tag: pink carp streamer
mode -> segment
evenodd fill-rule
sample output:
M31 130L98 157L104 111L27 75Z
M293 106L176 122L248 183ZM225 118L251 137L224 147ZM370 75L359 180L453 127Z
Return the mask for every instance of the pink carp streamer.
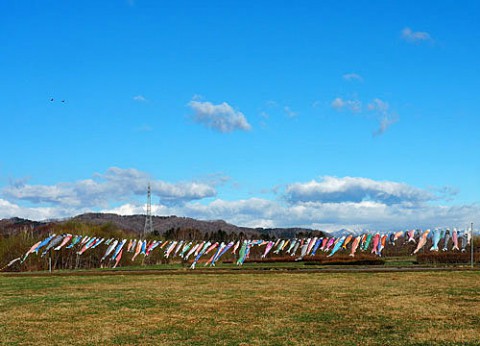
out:
M413 254L417 254L424 246L426 244L428 235L430 232L430 230L428 228L422 235L418 241L417 247L416 248L413 253Z
M452 236L453 244L452 251L457 250L457 251L459 250L458 241L458 233L455 227L453 230Z
M360 243L362 237L361 236L357 236L354 240L352 244L351 249L349 256L354 257L357 249Z
M25 261L30 254L34 252L37 247L41 244L41 241L39 241L33 245L25 254L21 260L23 262Z
M118 264L119 263L123 253L123 249L122 248L116 257L115 259L115 263L113 267L114 268L116 268Z
M58 246L54 248L55 251L59 251L62 248L71 240L72 236L71 234L67 234L64 238L62 242Z
M131 260L134 261L136 257L140 254L142 246L142 242L143 243L140 239L137 243L136 249L134 254Z
M415 230L409 230L411 231L407 231L408 238L408 242L411 242L416 243L415 236Z
M373 236L373 246L371 252L377 254L378 252L378 246L380 239L380 235L381 234L377 233Z
M262 258L266 258L266 257L270 251L273 247L274 246L274 242L273 241L269 241L267 245L265 250L262 256Z

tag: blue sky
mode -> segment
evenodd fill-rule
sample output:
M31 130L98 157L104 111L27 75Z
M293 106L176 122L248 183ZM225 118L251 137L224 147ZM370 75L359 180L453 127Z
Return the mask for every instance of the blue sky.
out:
M20 216L34 218L64 217L87 211L112 211L126 214L143 212L146 182L152 181L155 213L183 215L206 219L219 218L246 226L282 226L386 228L450 226L479 221L480 165L478 127L480 76L480 4L475 1L321 1L270 2L238 1L118 1L5 1L0 4L0 115L2 122L0 169L0 217Z

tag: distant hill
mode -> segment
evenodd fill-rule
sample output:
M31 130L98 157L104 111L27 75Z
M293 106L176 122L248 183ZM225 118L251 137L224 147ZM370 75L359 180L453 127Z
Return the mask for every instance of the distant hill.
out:
M362 230L355 230L349 229L343 228L345 229L336 230L338 231L329 232L329 234L335 237L346 236L350 235L355 236L361 235L362 234L366 232Z
M306 235L311 234L321 236L325 232L304 228L255 228L241 227L219 220L204 221L186 217L168 216L152 216L153 228L156 234L162 235L175 233L180 235L184 232L191 231L199 232L204 235L220 231L230 234L242 234L247 237L276 238L290 238L300 234ZM48 227L49 224L55 224L71 222L76 222L85 224L98 225L111 224L120 229L140 234L143 231L145 222L145 215L131 215L125 216L108 213L86 213L64 220L55 220L40 222L17 218L6 219L0 220L0 234L12 234L12 233Z
M39 222L15 217L8 219L0 219L0 235L6 235L13 234L18 232L22 232L31 231L39 227L43 226L47 224L47 222Z

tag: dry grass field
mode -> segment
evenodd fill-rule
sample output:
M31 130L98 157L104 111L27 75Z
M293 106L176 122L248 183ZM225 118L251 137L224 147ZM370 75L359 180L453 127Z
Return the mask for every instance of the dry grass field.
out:
M0 345L275 345L480 345L480 272L369 273L308 273L296 274L282 273L254 274L237 273L217 275L213 272L208 274L164 275L43 277L18 277L0 276Z

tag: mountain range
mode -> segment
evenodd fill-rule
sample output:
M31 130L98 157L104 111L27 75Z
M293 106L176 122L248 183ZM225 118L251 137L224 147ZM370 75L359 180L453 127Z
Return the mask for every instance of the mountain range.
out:
M242 234L249 238L253 237L268 238L289 238L301 235L306 236L312 234L319 236L326 234L326 232L305 228L257 228L241 227L228 223L223 220L199 220L187 217L169 216L152 216L153 229L155 234L160 235L164 235L168 233L193 230L204 234L222 231L228 234ZM39 227L44 227L53 224L72 222L76 222L91 225L98 225L111 224L117 228L127 231L139 234L143 232L145 224L145 215L131 215L125 216L109 213L86 213L68 219L41 221L33 221L25 219L17 218L4 219L0 220L0 234L7 235L22 231L33 230Z

